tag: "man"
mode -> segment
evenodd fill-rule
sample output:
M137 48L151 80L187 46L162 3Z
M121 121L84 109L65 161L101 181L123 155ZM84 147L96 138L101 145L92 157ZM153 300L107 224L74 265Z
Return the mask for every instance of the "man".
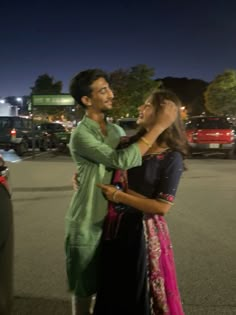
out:
M177 113L177 109L174 103L170 102L163 104L163 110L153 128L147 133L137 142L125 149L119 150L115 149L120 141L121 129L117 125L106 122L105 115L112 107L113 93L109 85L107 74L98 69L90 69L77 74L72 80L70 86L70 93L75 99L85 110L85 115L83 119L72 134L70 142L70 150L72 157L76 164L78 177L79 190L74 193L66 218L66 236L65 243L67 272L69 287L73 293L72 302L72 313L75 315L82 315L89 314L89 306L92 295L96 293L97 279L97 268L99 261L99 243L101 235L104 218L107 212L107 201L96 186L97 182L107 184L111 182L112 174L112 169L128 169L142 164L142 156L152 145L158 136L175 120Z
M10 194L7 181L8 170L4 163L4 162L0 155L0 315L10 315L12 306L13 294L13 212Z

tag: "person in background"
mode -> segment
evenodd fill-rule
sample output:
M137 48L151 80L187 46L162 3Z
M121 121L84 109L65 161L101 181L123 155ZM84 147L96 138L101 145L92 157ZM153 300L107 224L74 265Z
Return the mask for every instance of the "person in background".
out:
M145 133L144 137L139 139L128 147L124 149L116 150L118 144L122 135L120 127L105 120L106 113L112 109L113 92L110 87L107 74L101 70L97 69L88 69L75 75L70 84L70 93L79 105L85 109L85 116L73 132L69 144L72 157L76 165L78 176L77 180L81 188L73 194L65 220L65 245L67 276L69 288L72 293L72 313L81 315L88 314L92 296L97 292L97 271L100 259L100 242L104 218L107 213L107 201L96 187L96 183L110 184L114 169L128 169L142 164L142 156L155 141L158 136L175 121L177 113L176 105L171 101L162 102L162 109L158 118L148 132Z
M11 313L13 298L13 209L9 187L8 182L8 170L2 157L0 155L0 315L10 315Z
M170 100L179 106L178 117L150 146L148 150L143 156L141 165L128 170L128 181L124 171L115 171L112 185L98 184L106 198L110 201L108 213L104 225L101 246L100 278L94 313L96 315L128 315L132 314L139 315L183 315L184 313L178 288L175 267L172 245L167 224L164 217L173 205L180 178L184 168L183 160L188 154L188 145L180 114L180 102L176 95L166 90L159 90L150 95L144 104L138 108L139 114L137 123L141 128L137 135L130 138L128 145L132 145L133 142L143 138L145 133L151 129L158 118L162 108L161 104L166 100Z

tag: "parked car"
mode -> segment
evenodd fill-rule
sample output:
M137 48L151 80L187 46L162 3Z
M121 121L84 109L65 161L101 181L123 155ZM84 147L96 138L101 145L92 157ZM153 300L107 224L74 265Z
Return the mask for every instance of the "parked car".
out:
M21 156L28 151L28 148L32 148L34 144L34 146L42 151L46 151L48 146L48 140L46 136L38 130L36 129L32 119L18 116L0 116L0 148L7 150L14 149L19 156Z
M226 117L210 116L195 116L189 118L185 125L186 129L186 132L190 148L192 154L197 153L210 153L221 152L225 153L225 157L230 157L233 155L234 147L234 131L230 123Z
M9 172L7 166L0 155L0 280L0 314L11 314L12 305L13 301L13 255L14 232L13 219L13 208L9 186L8 180Z
M135 134L137 132L138 126L136 123L137 119L138 118L120 118L122 119L118 119L116 123L123 128L126 133L127 136L131 136Z
M50 149L51 148L56 148L61 151L67 148L67 144L69 143L71 132L66 129L61 123L47 122L43 122L45 123L38 124L36 128L47 137Z

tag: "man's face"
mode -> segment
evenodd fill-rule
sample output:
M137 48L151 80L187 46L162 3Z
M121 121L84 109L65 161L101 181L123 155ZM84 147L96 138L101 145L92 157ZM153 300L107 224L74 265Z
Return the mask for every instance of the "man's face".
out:
M109 86L108 82L103 78L101 77L92 83L91 87L92 89L91 97L88 98L91 104L91 109L92 109L98 112L105 112L112 109L112 101L114 97L113 93Z

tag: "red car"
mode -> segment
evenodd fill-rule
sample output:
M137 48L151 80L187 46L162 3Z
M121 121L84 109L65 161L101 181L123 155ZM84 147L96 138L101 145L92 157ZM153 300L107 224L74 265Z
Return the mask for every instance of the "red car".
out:
M5 315L11 314L12 303L13 299L13 211L11 197L8 182L8 169L0 155L0 314Z
M192 154L197 153L211 153L220 152L225 153L225 157L232 157L234 150L234 131L232 128L232 126L226 117L210 116L194 116L189 118L185 126L186 128L186 132L190 148Z

